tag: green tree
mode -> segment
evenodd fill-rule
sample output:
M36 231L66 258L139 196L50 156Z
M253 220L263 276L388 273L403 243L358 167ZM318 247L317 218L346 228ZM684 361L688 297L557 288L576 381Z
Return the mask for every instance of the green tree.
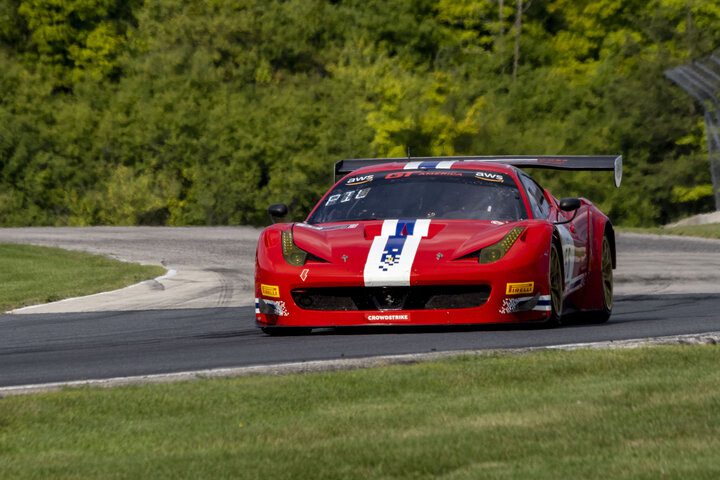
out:
M37 62L50 69L51 75L63 86L70 87L87 76L97 81L119 75L117 61L125 42L128 29L134 22L133 9L139 7L139 0L19 0L14 21L22 20L22 28L28 40L26 44L21 47L30 61Z

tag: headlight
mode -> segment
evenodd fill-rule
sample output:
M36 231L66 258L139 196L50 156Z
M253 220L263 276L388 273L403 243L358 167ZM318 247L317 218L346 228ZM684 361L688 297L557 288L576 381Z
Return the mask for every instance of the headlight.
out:
M294 266L303 266L309 254L295 245L293 239L292 230L281 232L281 240L283 256L287 263Z
M505 255L520 236L526 228L523 227L514 227L497 243L484 248L480 252L479 257L479 263L484 264L491 263L501 259Z

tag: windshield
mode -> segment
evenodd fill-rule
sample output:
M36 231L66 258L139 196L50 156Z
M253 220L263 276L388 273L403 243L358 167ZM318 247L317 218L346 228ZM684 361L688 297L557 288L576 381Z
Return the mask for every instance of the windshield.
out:
M427 171L408 171L382 172L351 177L336 186L323 200L308 220L310 224L317 223L382 219L416 218L461 219L511 221L528 218L516 184L510 176L501 173L486 171L431 170Z

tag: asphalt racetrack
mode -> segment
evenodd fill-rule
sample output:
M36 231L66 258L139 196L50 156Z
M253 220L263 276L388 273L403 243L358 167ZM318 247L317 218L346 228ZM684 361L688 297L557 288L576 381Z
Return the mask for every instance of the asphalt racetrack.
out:
M603 325L587 325L579 322L552 329L501 326L470 328L384 328L341 330L317 330L309 335L294 337L268 337L255 328L249 288L252 271L255 229L0 229L0 242L26 242L102 252L133 261L154 261L177 269L176 285L153 282L107 297L81 299L0 316L0 387L166 373L217 368L440 351L528 347L630 339L720 331L720 242L673 237L658 237L624 234L618 236L618 269L616 273L616 304L610 321ZM132 308L147 302L147 309L128 308L122 301L123 294ZM202 280L193 282L186 272L196 272ZM166 258L151 258L161 252ZM108 308L122 303L123 308Z

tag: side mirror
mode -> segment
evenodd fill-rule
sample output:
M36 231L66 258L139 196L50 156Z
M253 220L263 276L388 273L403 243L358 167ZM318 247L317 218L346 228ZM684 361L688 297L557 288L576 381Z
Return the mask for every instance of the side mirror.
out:
M268 212L273 222L280 219L288 214L288 206L285 204L279 203L281 204L273 204L268 207Z
M581 206L581 200L578 198L562 198L559 202L559 208L564 211L568 212L578 210Z

